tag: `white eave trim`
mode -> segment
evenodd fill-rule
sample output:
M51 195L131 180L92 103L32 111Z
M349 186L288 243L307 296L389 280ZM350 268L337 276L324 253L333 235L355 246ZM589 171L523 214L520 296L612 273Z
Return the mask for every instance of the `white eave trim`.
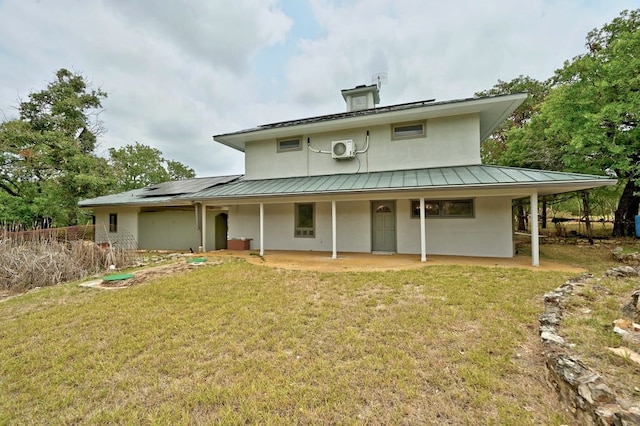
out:
M305 118L299 121L321 119L318 121L301 124L292 124L279 127L268 127L279 123L266 124L263 128L259 127L238 132L217 135L213 136L214 141L243 152L245 143L254 141L284 137L296 134L310 134L317 131L326 132L358 127L388 124L397 121L410 121L420 119L428 119L470 114L480 114L481 126L481 140L483 140L521 104L527 97L527 93L516 93L518 94L463 100L459 101L455 100L439 103L429 104L419 107L388 111L372 112L368 114L340 118L321 120L322 116ZM482 121L489 114L491 118L489 124L483 125ZM494 114L489 113L495 108ZM298 120L289 120L293 122Z

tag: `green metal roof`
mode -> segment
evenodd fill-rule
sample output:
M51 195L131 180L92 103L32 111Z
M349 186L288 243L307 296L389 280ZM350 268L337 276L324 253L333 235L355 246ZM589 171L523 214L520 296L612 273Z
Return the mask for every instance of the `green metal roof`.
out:
M601 176L486 165L448 167L350 174L342 174L255 180L247 180L241 179L227 184L204 190L187 197L191 199L240 198L266 196L282 196L375 191L390 191L413 190L528 186L545 187L558 186L564 184L566 188L557 192L585 189L616 184L616 180Z
M465 189L474 190L496 188L512 188L535 187L541 195L579 190L616 184L616 180L602 176L484 165L448 167L350 174L341 174L254 180L246 180L239 176L201 178L196 182L169 183L81 201L79 207L166 205L189 205L193 200L232 199L242 199L258 197L298 196L311 196L321 194L343 194L387 191L434 190Z

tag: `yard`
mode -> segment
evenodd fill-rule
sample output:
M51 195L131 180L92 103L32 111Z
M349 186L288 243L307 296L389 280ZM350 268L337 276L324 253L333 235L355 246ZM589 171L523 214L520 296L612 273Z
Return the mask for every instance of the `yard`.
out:
M213 424L563 424L572 421L545 380L537 318L542 311L542 295L576 274L571 272L492 267L436 265L401 270L329 272L273 268L228 257L221 264L194 268L188 272L162 277L126 289L102 290L79 287L77 282L42 289L0 302L0 424ZM594 262L587 246L587 255L567 254L567 262L588 262L600 269L608 261Z

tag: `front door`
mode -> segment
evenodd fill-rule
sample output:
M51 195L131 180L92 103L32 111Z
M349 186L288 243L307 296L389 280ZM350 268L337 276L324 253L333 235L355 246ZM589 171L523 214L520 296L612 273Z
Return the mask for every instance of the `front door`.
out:
M395 205L395 201L375 201L371 203L372 213L372 252L396 252L396 228Z
M223 249L227 249L227 245L228 221L228 215L225 213L219 213L215 218L215 250Z

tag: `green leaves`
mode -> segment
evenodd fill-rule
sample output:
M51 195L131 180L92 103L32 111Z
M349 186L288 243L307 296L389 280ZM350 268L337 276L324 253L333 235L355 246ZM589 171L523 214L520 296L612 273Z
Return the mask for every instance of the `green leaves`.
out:
M145 187L154 184L175 180L195 178L195 171L179 162L165 159L160 150L136 142L134 145L127 145L119 149L111 148L109 150L110 157L109 162L115 175L117 189L120 191L126 191Z
M492 89L476 93L475 96L492 96L522 92L528 93L529 97L513 113L506 121L505 120L488 139L482 142L481 149L481 154L483 163L494 164L503 164L505 160L502 157L508 145L509 131L525 126L538 111L540 105L549 91L549 82L541 82L526 76L522 75L508 82L500 80Z
M61 68L44 90L30 94L27 100L19 104L20 119L0 123L0 222L28 227L39 226L63 226L77 223L87 216L77 206L78 200L96 197L110 192L124 191L166 181L195 177L195 172L190 168L176 161L166 160L159 150L138 143L118 149L110 148L108 160L97 155L95 151L98 136L103 131L101 123L96 118L107 95L100 89L91 89L83 76Z
M548 82L549 91L537 110L532 111L530 120L521 126L509 126L500 137L504 137L504 150L493 160L506 165L559 170L603 175L607 170L628 181L628 187L622 194L615 217L614 235L633 235L633 217L638 214L637 200L633 190L640 181L640 130L638 126L640 111L640 10L625 11L610 23L589 33L587 39L588 51L566 62ZM631 224L628 230L622 230L624 224ZM505 89L511 86L502 87L500 82L494 87Z
M0 188L3 200L14 207L10 210L4 209L0 220L29 227L41 225L63 226L76 223L80 214L77 203L81 199L103 194L112 183L105 160L94 153L97 135L100 131L100 123L92 119L106 94L100 90L90 90L81 75L62 69L56 73L56 79L44 90L30 94L28 100L19 104L20 118L0 124Z

